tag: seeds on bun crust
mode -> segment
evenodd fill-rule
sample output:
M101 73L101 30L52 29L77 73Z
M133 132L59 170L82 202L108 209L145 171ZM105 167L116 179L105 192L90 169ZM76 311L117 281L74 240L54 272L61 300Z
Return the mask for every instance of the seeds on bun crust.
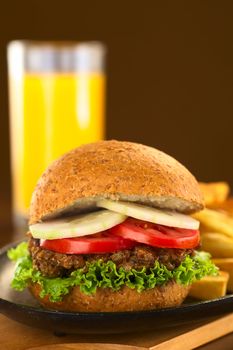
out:
M66 154L53 163L44 173L38 183L33 195L30 210L30 225L47 218L58 216L64 213L74 211L83 211L95 208L97 201L105 198L114 200L131 201L155 207L174 210L185 213L194 212L203 209L203 199L196 179L186 168L173 158L154 148L135 143L115 141L102 141L81 146Z
M69 294L65 296L61 302L51 302L48 297L41 298L39 295L40 291L40 284L31 284L29 288L31 292L44 308L64 311L79 312L111 312L130 311L151 310L161 308L178 306L182 303L188 294L190 286L179 285L179 284L173 281L161 286L139 292L124 286L118 291L114 291L108 288L101 288L97 289L96 293L91 295L87 295L81 292L78 286L72 288Z

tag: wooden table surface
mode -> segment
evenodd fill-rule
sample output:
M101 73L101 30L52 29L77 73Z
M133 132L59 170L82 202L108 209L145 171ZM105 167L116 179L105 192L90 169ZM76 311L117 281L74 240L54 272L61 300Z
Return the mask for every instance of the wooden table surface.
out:
M48 331L28 327L7 319L4 315L0 315L0 348L6 350L23 350L47 344L68 343L91 343L96 342L129 344L141 346L145 343L145 338L150 347L151 339L155 337L155 333L153 332L123 335L91 336L85 336L75 335L58 338ZM21 234L13 233L12 227L9 222L9 205L0 204L0 247L19 238ZM230 334L199 348L204 350L233 350L233 333ZM158 334L158 339L166 339L166 331ZM185 330L185 325L183 329Z

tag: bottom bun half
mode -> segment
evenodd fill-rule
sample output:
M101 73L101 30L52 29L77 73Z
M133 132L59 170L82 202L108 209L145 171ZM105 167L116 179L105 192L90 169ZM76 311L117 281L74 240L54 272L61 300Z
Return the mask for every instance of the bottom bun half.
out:
M114 291L108 288L98 288L95 294L87 295L81 292L78 286L72 288L69 294L65 296L61 302L51 302L48 296L41 298L40 295L40 285L35 283L30 285L29 289L32 294L40 303L44 308L62 311L79 312L112 312L135 311L150 310L154 309L178 306L182 303L188 294L190 286L178 285L174 280L165 285L156 287L152 289L145 290L141 292L137 292L135 289L131 289L125 286L118 291Z

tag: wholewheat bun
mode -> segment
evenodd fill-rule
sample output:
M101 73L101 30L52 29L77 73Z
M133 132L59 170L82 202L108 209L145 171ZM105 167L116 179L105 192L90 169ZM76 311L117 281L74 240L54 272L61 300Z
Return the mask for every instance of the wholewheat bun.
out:
M175 210L185 213L194 212L203 209L203 199L196 179L186 168L173 158L158 150L144 145L128 142L112 141L99 142L81 146L64 155L52 164L44 173L38 183L33 195L30 210L30 224L49 218L73 211L77 212L94 209L97 200L105 198L116 200L131 201L155 207Z
M171 281L164 285L160 286L140 292L137 291L124 286L118 291L114 291L108 288L98 288L95 294L87 295L81 292L78 286L72 288L69 294L65 296L61 302L51 302L47 296L43 298L39 297L40 291L40 284L32 284L29 288L31 292L40 303L45 308L63 311L80 312L109 312L132 311L150 310L154 309L177 306L181 304L188 294L190 286L180 285L173 281Z
M153 148L139 144L129 142L109 141L103 141L79 147L66 154L51 165L42 176L33 194L30 211L30 224L38 222L61 215L73 212L86 211L95 209L97 200L107 198L114 200L132 201L150 206L175 210L180 212L189 213L197 211L203 208L203 201L197 181L187 169L173 158ZM189 287L178 284L173 280L164 285L138 292L124 285L118 292L108 288L98 288L96 293L89 295L83 294L78 286L73 287L61 302L51 302L47 296L43 298L40 297L40 285L32 282L29 288L32 294L38 299L42 306L51 309L76 312L104 312L146 310L180 305L188 294Z

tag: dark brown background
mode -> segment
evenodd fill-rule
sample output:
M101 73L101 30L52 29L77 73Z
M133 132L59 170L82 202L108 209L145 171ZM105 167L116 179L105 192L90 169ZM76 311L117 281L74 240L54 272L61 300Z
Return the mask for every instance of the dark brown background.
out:
M132 0L65 0L6 0L0 4L0 162L0 225L5 235L0 235L0 246L11 239L5 228L10 220L10 178L8 124L6 59L6 43L14 39L63 40L103 40L108 48L108 76L107 137L143 142L166 151L184 163L199 179L207 181L224 179L233 184L232 144L233 124L233 50L232 46L233 32L233 0L214 0L166 1L146 0L142 1ZM209 349L232 349L232 334L202 348Z
M70 0L62 1L46 0L15 1L7 0L0 10L0 60L1 78L0 101L0 146L1 152L0 197L9 203L10 193L8 120L6 67L6 43L14 39L100 40L105 42L108 48L108 92L107 115L107 137L142 142L159 148L173 155L187 166L199 179L207 181L226 179L233 185L232 144L233 114L233 51L232 47L233 31L233 1L215 1L148 1L92 1ZM0 212L0 221L6 218L6 213Z

